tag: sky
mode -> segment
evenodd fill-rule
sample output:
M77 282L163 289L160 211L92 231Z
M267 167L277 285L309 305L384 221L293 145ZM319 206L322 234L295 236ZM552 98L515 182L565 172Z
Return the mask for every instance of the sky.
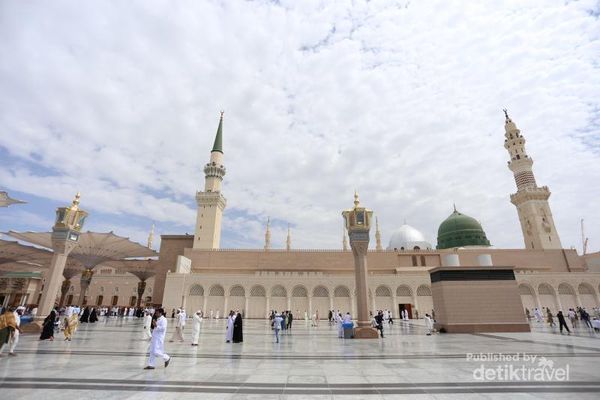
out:
M351 208L355 189L363 205L376 211L385 248L392 233L405 222L421 231L435 245L438 226L454 208L479 220L492 244L499 248L523 248L523 240L516 211L508 196L516 190L504 145L504 107L525 136L538 184L551 189L550 205L563 246L581 248L580 221L583 217L590 251L600 251L600 2L596 0L568 1L545 0L485 2L445 1L51 1L6 1L0 1L0 189L28 203L0 209L0 230L49 231L56 207L70 204L76 192L81 191L81 207L90 213L85 230L114 232L145 244L152 223L156 224L155 248L162 234L193 234L196 215L195 193L204 187L203 165L208 161L220 113L224 109L225 208L221 248L262 248L267 217L271 217L272 248L284 248L289 223L293 248L342 248L342 210Z

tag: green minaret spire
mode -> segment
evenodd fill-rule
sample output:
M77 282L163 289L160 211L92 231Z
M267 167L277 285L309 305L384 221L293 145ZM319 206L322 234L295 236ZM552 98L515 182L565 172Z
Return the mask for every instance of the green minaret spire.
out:
M222 134L223 118L224 111L221 111L221 114L219 123L214 143L213 147L212 152L219 152L223 154L222 138Z

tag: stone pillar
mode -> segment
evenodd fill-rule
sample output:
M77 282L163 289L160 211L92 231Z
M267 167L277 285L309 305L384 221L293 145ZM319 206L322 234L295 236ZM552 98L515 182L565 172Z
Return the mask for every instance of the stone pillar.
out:
M351 309L352 317L353 319L357 318L356 311L356 300L355 296L352 295L351 298Z
M577 290L575 293L577 306L583 308L583 305L579 294Z
M248 318L249 312L249 299L250 299L247 295L245 298L244 316L244 318Z
M376 296L372 295L374 296L371 296L372 305L372 309L373 315L376 315L377 309Z
M542 308L538 293L534 289L534 294L536 305L537 303L537 307L542 313Z
M267 296L266 299L266 312L265 314L267 319L269 317L270 313L270 296Z
M54 252L47 275L47 277L38 309L38 318L44 319L55 306L55 302L62 280L63 273L67 258L69 253L74 249L77 244L76 242L70 242L65 238L61 243L60 239L56 240L53 237L53 246Z
M71 283L70 279L65 279L62 283L60 291L61 291L61 295L59 303L59 307L62 307L64 304L65 299L69 289L71 285Z
M85 296L87 290L91 282L94 273L92 269L90 268L86 268L82 273L80 280L80 294L79 299L77 304L82 307Z
M291 296L288 296L287 299L287 310L291 311Z
M144 280L140 280L142 281L138 282L137 291L138 296L137 303L137 308L139 308L141 307L141 303L142 297L145 291L146 287L146 281Z
M330 310L334 310L334 301L333 296L330 296L329 299L329 308Z
M208 296L204 295L203 305L203 309L202 310L205 317L206 318L210 318L210 315L208 311L207 310L207 306Z
M413 315L415 319L419 318L423 317L422 316L419 309L418 300L418 296L416 295L416 291L417 290L413 291L412 299L414 306ZM417 316L417 311L419 314L418 318Z
M560 297L560 295L557 290L555 296L556 302L558 309L552 311L556 314L559 310L563 310L562 303Z
M224 296L224 306L223 315L225 318L225 315L229 315L228 304L229 300L229 296Z
M308 298L308 315L310 320L312 320L312 314L313 316L312 309L312 295L309 295Z

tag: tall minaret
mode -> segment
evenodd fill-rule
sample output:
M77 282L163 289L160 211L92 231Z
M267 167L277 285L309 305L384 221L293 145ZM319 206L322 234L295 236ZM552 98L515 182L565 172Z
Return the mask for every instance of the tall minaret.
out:
M193 248L196 249L218 249L220 246L221 226L222 214L226 206L226 200L221 193L221 186L226 170L223 164L222 130L223 122L223 113L222 111L209 163L205 165L204 169L205 177L205 189L201 192L197 192L196 199L198 208L197 213L197 218Z
M269 250L271 247L271 241L270 222L270 217L268 217L265 235L265 243L264 248L265 250Z
M380 251L384 249L383 248L381 244L381 234L379 228L378 219L376 216L376 231L375 235L376 241L376 250Z
M526 248L531 249L558 249L562 248L559 236L556 230L551 211L548 202L551 193L547 186L538 187L532 170L533 161L527 154L525 148L526 141L508 114L505 108L505 147L508 151L511 159L507 162L509 169L513 172L518 191L510 196L511 201L517 208Z
M291 250L291 235L290 226L288 223L288 229L286 241L286 250L289 251Z
M154 248L153 247L154 234L154 230L155 226L153 222L150 233L149 234L147 242L147 247L150 249Z

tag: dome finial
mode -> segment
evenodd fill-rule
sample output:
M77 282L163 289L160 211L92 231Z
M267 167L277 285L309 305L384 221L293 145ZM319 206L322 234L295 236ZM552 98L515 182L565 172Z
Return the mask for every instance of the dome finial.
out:
M455 213L457 212L456 206L454 202L453 204L453 208Z
M509 116L506 108L503 108L503 111L505 115L506 121L509 121L510 119L510 117Z
M355 208L358 207L359 203L359 196L357 191L355 188L354 195L354 202Z

